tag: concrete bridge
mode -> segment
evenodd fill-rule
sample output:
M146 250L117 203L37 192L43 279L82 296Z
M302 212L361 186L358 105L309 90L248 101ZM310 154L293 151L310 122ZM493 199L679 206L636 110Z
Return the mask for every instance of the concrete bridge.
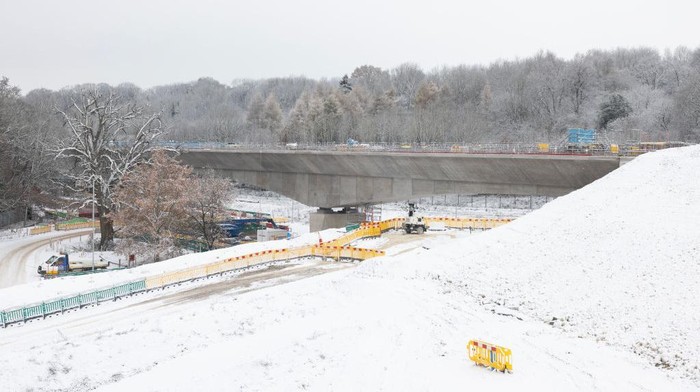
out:
M307 205L319 207L321 214L328 214L331 208L356 206L445 194L499 194L560 196L585 186L619 167L621 163L617 156L534 155L439 153L355 152L323 151L265 151L189 150L181 153L180 160L196 169L212 169L245 184L253 185L279 193ZM322 220L320 227L341 224L326 222L330 217L316 217ZM312 229L319 227L319 221L314 224L312 216ZM345 216L346 221L356 219Z

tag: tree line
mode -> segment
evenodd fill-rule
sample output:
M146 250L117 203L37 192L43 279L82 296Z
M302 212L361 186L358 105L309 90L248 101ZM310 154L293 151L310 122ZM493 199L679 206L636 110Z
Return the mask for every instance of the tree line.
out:
M93 179L105 215L109 215L111 191L119 179L152 151L152 140L201 141L248 144L307 143L311 144L344 143L350 138L366 143L557 143L563 140L567 128L596 128L607 141L618 143L643 139L696 142L700 139L700 49L678 48L662 52L647 48L593 50L564 60L547 51L522 59L495 62L487 66L451 66L427 71L410 62L387 70L370 64L339 72L338 78L316 80L303 77L237 80L226 85L210 78L144 89L132 84L71 86L59 90L35 89L24 94L5 77L0 80L0 211L34 204L63 192L83 191ZM81 155L103 157L93 162L81 161ZM113 146L128 142L137 149L117 149ZM98 103L95 94L105 99Z
M678 48L661 52L647 48L618 49L609 51L593 50L566 60L545 51L524 59L495 62L487 66L452 66L426 71L409 62L387 70L371 65L361 65L336 78L316 80L303 77L274 78L259 80L235 80L227 85L206 77L193 82L160 86L144 90L130 83L113 87L123 99L162 111L162 120L168 126L168 139L245 143L343 143L349 138L368 143L505 143L560 142L567 128L596 128L612 142L622 143L638 139L695 142L700 136L700 49ZM58 91L32 90L22 99L25 103L38 109L46 122L54 114L51 109L83 86L73 86Z
M156 261L178 252L177 241L196 239L210 249L224 235L217 224L225 218L225 209L232 199L233 187L231 181L208 174L195 175L191 169L180 164L172 156L178 152L161 149L157 141L165 132L162 115L130 96L124 96L124 91L104 85L82 86L62 95L60 100L29 104L19 94L19 90L4 77L0 83L0 110L2 124L0 142L0 211L22 208L29 210L33 205L59 207L76 211L82 207L94 207L100 220L100 250L110 249L116 234L123 239L117 249L124 254L138 253ZM42 110L55 114L48 117L42 116Z

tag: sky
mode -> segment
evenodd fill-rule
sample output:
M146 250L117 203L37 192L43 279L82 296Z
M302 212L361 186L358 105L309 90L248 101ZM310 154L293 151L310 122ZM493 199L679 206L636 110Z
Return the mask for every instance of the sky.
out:
M678 47L700 48L699 3L691 0L644 1L614 0L563 1L547 0L513 1L499 0L484 1L410 0L399 1L359 0L340 2L329 0L197 0L119 0L0 0L0 76L5 76L25 93L36 88L58 89L76 84L104 82L114 85L128 81L144 88L211 77L227 85L238 79L254 79L303 75L312 78L338 78L365 63L387 69L406 62L416 63L426 71L443 66L489 64L495 61L528 57L544 49L566 59L593 49L646 46L662 50Z

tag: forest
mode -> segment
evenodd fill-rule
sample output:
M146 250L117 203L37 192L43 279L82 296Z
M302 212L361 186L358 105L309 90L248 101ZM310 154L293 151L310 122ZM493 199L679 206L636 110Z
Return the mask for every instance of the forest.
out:
M527 58L500 61L487 65L459 65L424 71L417 64L405 63L390 69L362 64L351 70L338 70L337 77L318 80L297 76L252 80L235 79L225 84L205 76L195 81L143 89L127 82L119 85L91 84L68 86L57 91L40 89L24 92L12 85L11 74L0 78L0 212L37 201L52 187L72 182L75 188L88 189L86 183L99 173L98 192L107 198L115 180L105 174L125 173L139 157L151 151L150 140L215 142L245 145L278 145L288 143L319 145L345 143L349 138L368 144L472 144L563 143L567 128L595 128L606 143L623 143L646 141L677 141L694 143L700 141L700 49L680 47L662 52L649 48L622 48L605 51L595 49L566 60L546 51ZM106 148L114 143L132 140L135 136L146 138L135 143L141 148L134 157L125 157L121 167L113 161L107 163L80 161L87 146L108 156L123 153ZM86 109L101 114L93 119L107 128L95 134L96 127L86 122ZM83 132L88 131L94 140L85 140Z
M284 77L259 80L236 80L224 83L205 77L193 82L154 87L144 90L132 84L123 84L113 87L124 99L141 103L162 114L162 118L168 129L167 139L248 144L301 143L316 144L345 142L349 137L365 143L507 143L560 142L567 128L597 128L613 142L622 143L633 140L697 141L700 129L700 49L678 48L661 53L649 48L618 49L611 51L592 50L567 61L545 51L528 58L498 62L485 66L459 65L426 71L408 62L387 70L371 65L361 65L352 70L339 70L337 78L318 80L301 77ZM71 86L58 91L40 89L27 92L22 99L49 122L56 112L55 108L70 104L68 97L85 86Z

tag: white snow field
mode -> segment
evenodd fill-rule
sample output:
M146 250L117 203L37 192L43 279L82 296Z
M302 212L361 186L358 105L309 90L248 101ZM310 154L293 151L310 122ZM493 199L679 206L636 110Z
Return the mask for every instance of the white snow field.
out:
M413 249L403 243L387 250L388 256L369 260L357 266L284 284L273 284L253 290L229 289L185 301L171 301L149 294L23 325L0 330L0 390L17 391L295 391L456 391L460 390L523 391L700 391L698 355L700 348L700 204L700 145L642 155L613 173L507 225L481 234L417 236ZM479 339L512 348L514 373L504 374L473 365L467 358L466 343L471 339ZM36 298L28 290L16 288L14 296ZM0 289L0 305L9 291Z

